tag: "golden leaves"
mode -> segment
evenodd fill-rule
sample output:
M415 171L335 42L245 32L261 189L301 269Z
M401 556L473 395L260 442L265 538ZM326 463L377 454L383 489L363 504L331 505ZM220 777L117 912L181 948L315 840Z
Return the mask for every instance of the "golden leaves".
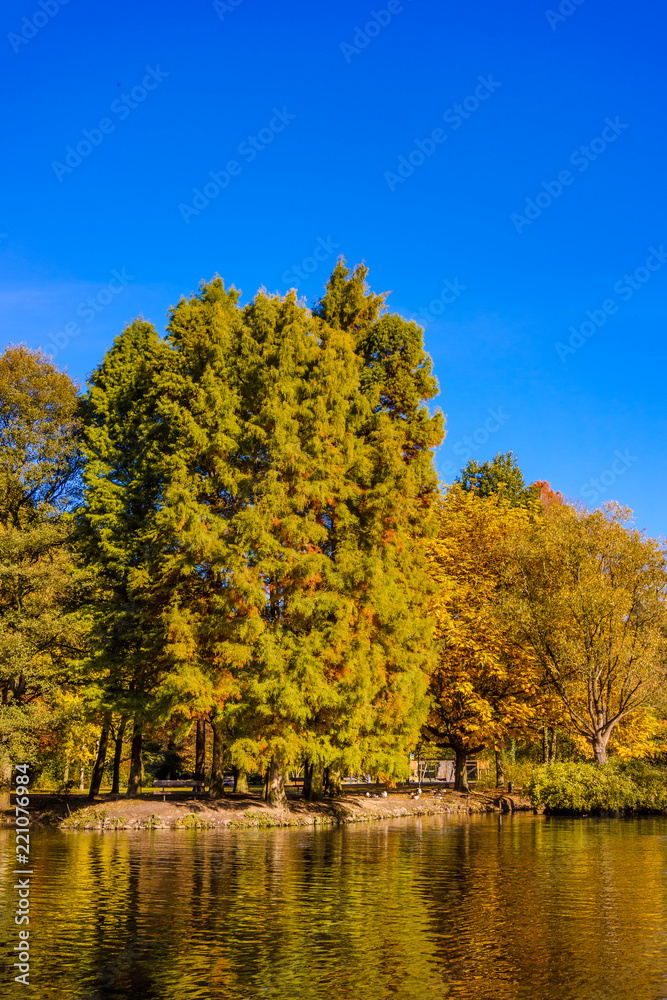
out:
M450 744L496 743L524 731L533 719L540 697L536 661L514 644L501 608L500 550L507 538L524 527L530 515L525 509L517 508L495 496L482 498L455 485L449 488L439 507L439 532L430 549L431 576L438 588L430 604L439 644L439 663L432 677L431 688L435 700L429 721L432 730L446 733Z

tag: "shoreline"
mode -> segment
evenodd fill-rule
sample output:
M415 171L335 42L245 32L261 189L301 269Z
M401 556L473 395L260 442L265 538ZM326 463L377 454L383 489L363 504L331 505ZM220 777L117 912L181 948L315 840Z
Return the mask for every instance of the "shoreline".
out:
M376 795L344 794L341 798L309 802L299 797L289 797L287 808L270 808L258 794L230 794L218 800L187 794L172 794L162 801L162 796L147 794L134 799L100 795L91 804L86 797L60 796L54 793L34 793L31 797L31 827L49 827L64 831L186 829L251 829L275 827L329 826L411 816L444 815L455 817L493 813L536 812L529 799L515 792L510 795L502 789L465 794L443 789L434 793L429 789L417 798L406 790L390 790L385 798ZM3 825L12 825L13 811L5 810L2 819Z

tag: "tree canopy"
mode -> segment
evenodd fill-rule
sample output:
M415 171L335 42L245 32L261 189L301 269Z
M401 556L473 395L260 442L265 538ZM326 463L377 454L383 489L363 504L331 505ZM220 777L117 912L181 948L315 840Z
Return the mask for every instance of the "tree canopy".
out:
M438 509L439 531L431 547L429 562L436 589L431 605L436 624L438 663L431 676L431 708L424 731L429 739L456 752L456 788L465 787L465 758L488 748L501 749L509 739L528 735L531 726L548 701L536 656L516 642L503 614L502 546L514 535L524 533L531 521L528 512L497 492L482 496L459 485L450 486Z
M532 487L526 487L523 475L519 467L517 457L510 451L503 454L497 453L493 460L480 463L472 458L461 471L455 482L467 491L472 491L483 497L499 494L512 505L526 507L534 502L537 491Z
M599 764L606 762L608 742L616 726L641 712L665 680L667 564L664 547L629 526L630 511L612 503L593 513L557 503L547 507L543 518L535 520L528 532L515 535L508 545L503 564L511 595L508 607L508 624L526 648L539 660L549 684L561 700L574 731L586 740Z

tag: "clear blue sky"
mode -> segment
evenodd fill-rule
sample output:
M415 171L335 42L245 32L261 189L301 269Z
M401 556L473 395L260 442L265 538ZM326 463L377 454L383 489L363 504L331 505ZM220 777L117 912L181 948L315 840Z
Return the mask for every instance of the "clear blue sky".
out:
M301 0L279 4L258 0L85 3L81 0L21 0L3 6L0 45L4 101L3 207L0 222L2 343L61 344L56 360L83 381L127 321L141 312L163 330L168 306L218 272L249 299L261 285L281 293L293 284L310 302L319 295L338 254L369 265L372 288L391 291L390 306L421 321L442 391L437 401L447 416L448 436L437 458L442 477L450 480L470 455L481 460L512 448L528 481L546 479L567 495L590 504L613 498L635 509L637 525L656 535L665 535L667 395L664 390L667 251L665 163L665 13L656 1L562 0L561 4L480 2Z

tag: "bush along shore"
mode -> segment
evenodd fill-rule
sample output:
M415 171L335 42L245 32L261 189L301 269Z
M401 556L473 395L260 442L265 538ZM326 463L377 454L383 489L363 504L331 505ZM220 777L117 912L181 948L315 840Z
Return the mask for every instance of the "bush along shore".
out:
M290 796L286 806L279 808L269 806L258 794L230 794L221 800L181 793L170 795L163 802L159 796L145 795L135 798L101 796L92 803L84 796L32 795L33 825L57 827L63 830L83 830L226 829L305 826L322 826L406 817L445 815L458 819L482 814L533 810L530 800L516 792L510 795L503 789L480 792L459 793L452 790L425 788L421 794L411 789L390 790L383 796L384 789L375 787L369 794L346 794L339 798L312 801ZM8 811L4 818L6 823L12 822Z
M639 760L626 761L613 760L601 766L591 762L572 762L554 763L536 768L524 786L524 792L530 799L535 808L544 808L547 813L570 815L622 815L667 812L667 769Z

